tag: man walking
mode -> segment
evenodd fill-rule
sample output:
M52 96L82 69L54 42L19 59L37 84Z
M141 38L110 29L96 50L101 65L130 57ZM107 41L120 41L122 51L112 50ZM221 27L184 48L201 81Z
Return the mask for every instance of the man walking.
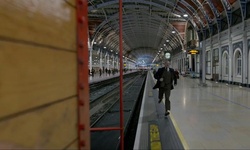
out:
M164 63L164 67L157 69L159 70L155 73L154 78L158 80L157 81L159 86L159 93L158 97L159 99L158 103L160 103L161 102L163 98L163 94L165 94L165 116L168 116L170 113L170 101L169 99L171 91L173 88L173 81L175 86L177 83L177 79L174 72L174 69L170 68L169 67L170 63L169 61L165 61Z

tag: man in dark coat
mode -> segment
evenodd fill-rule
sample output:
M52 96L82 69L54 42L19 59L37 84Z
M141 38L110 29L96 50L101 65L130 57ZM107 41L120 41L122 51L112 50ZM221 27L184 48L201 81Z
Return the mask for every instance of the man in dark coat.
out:
M164 63L164 67L158 69L158 71L154 74L154 78L157 79L157 82L153 89L159 88L159 93L158 97L159 99L158 103L160 103L161 102L163 98L163 94L165 94L165 116L169 115L170 107L170 101L169 99L171 91L173 88L173 82L175 86L177 83L177 79L174 72L174 69L170 68L169 65L170 64L169 61L165 61Z

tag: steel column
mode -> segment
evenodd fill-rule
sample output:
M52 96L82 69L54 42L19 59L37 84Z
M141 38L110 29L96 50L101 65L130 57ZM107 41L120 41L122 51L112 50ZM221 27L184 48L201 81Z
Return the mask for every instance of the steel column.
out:
M78 108L78 149L81 150L89 150L90 148L90 130L89 123L90 125L89 118L89 92L88 71L88 58L89 54L88 53L88 1L86 0L76 0L76 5L77 37L77 55L78 71L77 92L78 104L77 102Z
M120 129L121 127L120 134L120 149L123 150L124 148L124 124L123 107L123 47L122 43L123 45L122 30L122 15L123 17L122 12L123 8L122 4L122 0L119 0L119 45L120 53L119 51L120 61Z
M120 130L120 149L123 150L124 150L124 123L123 106L123 49L122 42L123 44L122 35L122 0L119 0L119 32L119 39L120 59L120 127L111 127L95 128L91 128L91 131L105 131ZM105 53L109 55L107 52ZM105 57L106 59L106 54ZM106 68L108 67L107 65Z

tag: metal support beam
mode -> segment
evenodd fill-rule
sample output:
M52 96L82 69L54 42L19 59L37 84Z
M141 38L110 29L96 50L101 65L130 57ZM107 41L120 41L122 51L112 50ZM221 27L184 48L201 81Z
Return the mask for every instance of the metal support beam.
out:
M231 27L232 21L232 11L230 3L229 4L228 0L222 0L223 4L222 2L223 5L225 10L226 10L227 14L228 24L228 28Z
M218 29L218 34L221 30L221 18L219 17L217 18L215 19L217 19Z
M246 13L247 9L245 8L247 8L246 3L247 5L247 0L240 0L242 13L243 17L241 18L245 19L246 17Z
M123 17L122 12L123 7L122 4L122 0L119 0L119 44L120 54L119 52L120 60L120 149L123 150L124 150L124 122L123 105L123 39L122 35L123 31L122 24L122 15Z
M88 55L89 57L88 50L88 1L86 0L76 0L76 5L77 37L77 53L78 71L77 92L78 104L77 102L78 108L78 128L77 126L78 132L78 149L81 150L86 150L90 149L90 130L89 123L90 125L89 118L89 92L88 71Z
M124 123L123 106L123 47L122 28L122 8L123 10L122 4L122 0L119 0L119 45L120 53L119 51L120 61L120 126L118 127L111 127L95 128L91 128L91 131L101 131L116 130L120 130L120 149L123 150L124 150ZM105 56L106 58L106 55L109 55L107 51L106 53ZM105 62L109 63L110 62L106 60ZM108 68L108 66L105 67Z

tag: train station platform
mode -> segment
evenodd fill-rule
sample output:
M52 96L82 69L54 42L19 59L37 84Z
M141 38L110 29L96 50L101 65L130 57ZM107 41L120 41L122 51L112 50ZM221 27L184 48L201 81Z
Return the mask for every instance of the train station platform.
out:
M134 149L250 149L250 144L249 140L250 134L250 120L248 119L250 115L250 89L234 85L229 85L225 83L219 83L211 81L206 81L206 86L200 86L200 80L198 79L187 77L181 77L178 79L178 83L171 92L170 100L171 102L171 108L170 115L166 117L164 115L164 102L158 103L158 90L153 90L152 88L156 82L153 78L152 72L148 72L148 74L145 86L143 99L134 147Z

